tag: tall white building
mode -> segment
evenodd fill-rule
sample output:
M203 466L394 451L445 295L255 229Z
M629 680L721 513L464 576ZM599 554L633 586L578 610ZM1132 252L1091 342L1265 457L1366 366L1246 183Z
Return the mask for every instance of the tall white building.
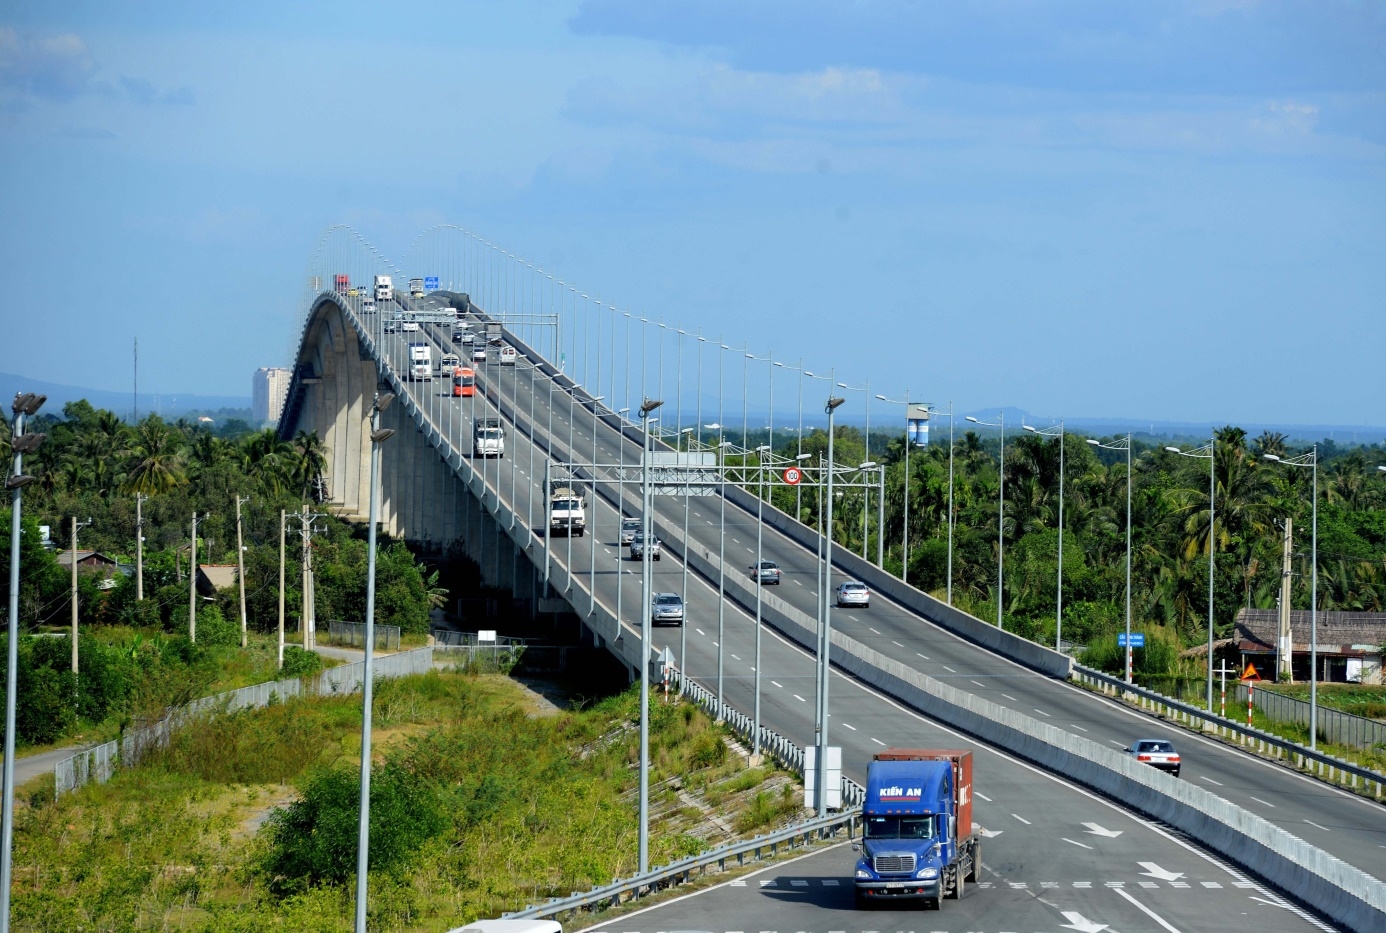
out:
M256 423L272 422L277 423L280 417L291 379L291 370L286 368L266 368L262 367L255 372L253 380L252 395L252 417Z

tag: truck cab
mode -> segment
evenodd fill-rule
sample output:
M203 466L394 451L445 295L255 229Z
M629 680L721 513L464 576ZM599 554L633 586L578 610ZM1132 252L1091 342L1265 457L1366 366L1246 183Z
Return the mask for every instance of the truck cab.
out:
M391 276L385 275L376 275L374 278L374 296L377 301L393 301L394 296Z
M584 502L580 494L570 487L557 487L550 498L550 534L560 532L570 536L585 536L585 513Z
M423 342L409 343L409 375L411 380L431 381L433 370L431 345Z
M862 853L856 867L854 882L857 907L892 900L921 900L938 910L945 897L961 898L967 881L975 881L980 867L980 839L971 824L971 751L890 749L877 754L869 765L866 796L863 808L863 835L858 847Z
M425 294L423 278L410 278L409 285L410 294L412 298L422 298Z
M473 457L503 457L505 448L504 441L505 432L499 419L479 419L475 422L473 432Z

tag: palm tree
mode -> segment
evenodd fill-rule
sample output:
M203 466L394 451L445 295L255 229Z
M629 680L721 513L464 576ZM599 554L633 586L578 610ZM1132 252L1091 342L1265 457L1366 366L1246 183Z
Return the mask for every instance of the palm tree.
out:
M139 425L132 448L134 464L127 474L124 492L153 495L165 493L187 482L177 436L162 419L155 415L147 418Z
M295 480L299 485L302 497L307 498L311 489L316 495L317 501L322 502L322 485L328 451L316 432L306 433L300 430L296 436L293 444L297 459L293 472Z

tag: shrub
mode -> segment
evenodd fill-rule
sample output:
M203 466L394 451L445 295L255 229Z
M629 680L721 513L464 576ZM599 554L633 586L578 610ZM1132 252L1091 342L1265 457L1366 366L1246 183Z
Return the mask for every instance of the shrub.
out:
M322 657L314 652L308 651L298 646L288 645L284 647L284 661L282 671L282 677L301 677L313 675L322 670L323 666Z
M276 893L288 896L320 883L342 883L354 876L356 868L360 784L358 774L352 768L323 768L308 779L301 799L273 813L267 822L269 843L262 865ZM371 870L390 870L449 825L438 791L417 774L396 765L387 765L372 775L370 794L370 837L368 864Z
M240 636L239 623L225 618L220 608L214 604L201 608L197 615L196 624L197 644L204 647L235 647L240 645Z

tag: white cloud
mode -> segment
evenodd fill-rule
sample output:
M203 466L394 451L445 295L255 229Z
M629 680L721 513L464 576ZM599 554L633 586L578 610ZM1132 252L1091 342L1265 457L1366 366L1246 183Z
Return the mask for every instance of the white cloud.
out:
M66 100L88 91L97 66L85 42L73 33L37 38L24 37L11 27L0 27L0 86L9 91L50 99Z

